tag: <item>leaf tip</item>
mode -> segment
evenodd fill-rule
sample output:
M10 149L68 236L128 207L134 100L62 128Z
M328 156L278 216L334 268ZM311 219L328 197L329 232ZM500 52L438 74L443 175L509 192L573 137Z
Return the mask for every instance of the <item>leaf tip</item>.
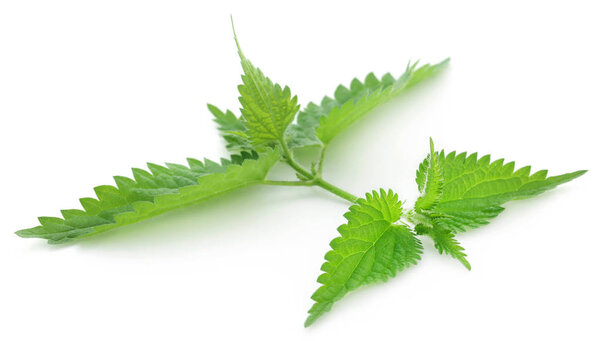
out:
M307 318L304 323L304 327L307 328L311 326L316 320L318 317L318 315L310 314Z
M206 104L208 109L212 112L213 110L220 111L215 105L208 103Z
M470 270L472 269L470 263L464 258L463 258L460 260L461 262L465 267L468 271L472 271Z
M18 236L22 238L26 238L30 237L28 229L23 229L13 232Z
M242 59L246 59L245 58L241 49L236 32L234 23L233 16L234 15L230 14L230 19L235 42L238 50L238 53Z
M432 137L429 137L430 147L430 152L432 156L434 152L434 143Z

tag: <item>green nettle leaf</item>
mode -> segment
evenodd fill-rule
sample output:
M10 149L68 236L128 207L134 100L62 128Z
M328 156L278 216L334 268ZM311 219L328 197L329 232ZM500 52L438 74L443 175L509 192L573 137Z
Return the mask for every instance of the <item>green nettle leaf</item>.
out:
M391 191L386 192L382 189L378 192L367 193L366 198L357 200L357 204L350 207L348 212L344 215L348 222L338 228L340 235L331 242L332 250L327 253L325 257L326 261L321 268L325 273L318 277L318 282L323 285L313 294L312 299L316 302L310 310L305 325L309 326L324 313L330 310L334 302L338 301L349 291L369 283L383 281L395 275L400 271L419 260L422 249L421 244L411 229L402 224L395 224L400 218L402 214L402 208L397 195Z
M441 255L444 253L458 260L469 270L471 270L471 266L466 259L466 255L463 251L464 249L455 238L455 234L438 223L432 226L427 226L420 224L415 227L416 233L420 235L428 235L433 241L435 247Z
M241 112L246 121L245 124L248 129L248 135L253 144L258 145L267 144L275 142L283 142L286 129L294 119L299 109L297 102L297 96L292 97L290 89L286 85L283 89L279 84L275 84L268 78L245 57L240 47L237 37L235 39L244 73L242 77L243 84L239 85L238 88L240 95L239 100L242 106Z
M427 64L417 68L417 63L408 65L403 75L396 79L389 73L384 75L380 81L372 72L362 82L355 78L351 83L349 88L340 85L336 90L333 98L324 97L320 105L309 103L305 109L298 114L297 123L290 126L287 137L289 146L295 148L310 146L318 146L329 143L336 135L363 117L374 108L390 99L403 93L420 82L437 74L448 64L449 58L438 64L432 65Z
M80 200L84 210L62 210L63 218L47 217L39 217L40 226L18 231L17 234L22 237L46 238L49 243L62 243L140 221L174 209L192 205L230 191L258 183L264 179L268 171L280 158L280 153L274 149L261 154L244 153L234 156L229 160L222 160L221 165L206 159L204 163L194 159L188 159L189 167L170 163L165 167L154 164L148 164L151 173L138 168L133 168L134 179L119 176L115 177L116 186L99 186L94 189L98 198L84 198Z
M505 163L503 158L490 163L489 154L478 159L476 152L472 154L451 152L447 156L443 150L440 154L432 151L425 161L421 164L417 173L417 184L422 193L415 206L416 218L422 220L430 225L434 223L440 225L454 233L464 231L468 228L474 228L488 223L490 219L495 217L504 210L501 205L511 200L523 199L531 197L574 179L584 174L584 170L551 177L547 177L547 171L543 170L530 175L531 166L527 166L515 171L515 162ZM438 166L442 170L440 175L431 175L438 172ZM432 159L438 160L432 163Z
M430 138L430 153L420 166L417 172L417 178L418 188L422 195L417 200L415 206L422 210L429 209L439 202L442 191L443 180L442 171L439 162L439 156L434 150L433 140Z
M502 159L491 162L489 154L479 159L476 154L436 152L430 139L430 153L418 168L416 180L420 194L413 209L405 213L397 195L390 190L368 193L365 198L359 198L323 179L322 172L325 148L332 139L377 106L438 73L447 65L448 59L438 64L417 67L417 63L409 64L403 75L396 79L388 73L378 80L371 72L363 82L354 79L348 88L339 85L332 99L326 96L319 104L309 103L299 115L296 123L292 124L299 107L289 88L275 84L248 60L242 52L234 29L234 36L244 73L240 87L241 118L229 110L223 111L212 105L207 105L229 150L238 153L218 163L207 160L188 159L188 166L168 163L164 166L148 163L149 171L133 168L133 178L115 176L116 186L99 186L94 189L98 198L80 198L83 209L61 210L62 217L39 217L39 226L15 232L22 237L47 239L49 243L63 243L90 236L122 226L132 224L177 208L193 205L224 193L255 184L286 186L317 186L352 203L345 217L347 222L338 228L340 236L331 241L318 281L321 285L312 296L314 302L304 326L309 326L350 291L369 283L386 281L421 258L422 246L416 235L427 235L432 239L437 250L458 260L470 270L464 249L456 239L456 233L485 224L503 210L501 205L510 200L529 198L580 176L587 171L578 171L548 178L546 170L530 175L530 166L514 171L514 162L506 163ZM308 146L320 146L319 160L308 169L296 161L292 149ZM270 180L265 177L277 161L283 161L295 171L298 180Z
M252 151L253 147L247 135L247 129L243 117L237 117L234 113L229 110L225 112L222 111L214 105L208 104L208 108L214 117L214 121L218 124L218 128L222 136L226 142L226 147L230 152Z

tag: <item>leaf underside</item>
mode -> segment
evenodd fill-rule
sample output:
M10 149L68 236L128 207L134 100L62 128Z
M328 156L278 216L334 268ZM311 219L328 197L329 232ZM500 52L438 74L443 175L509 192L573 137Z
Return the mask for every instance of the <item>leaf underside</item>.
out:
M362 82L355 78L351 83L349 89L341 85L336 89L333 98L325 96L319 105L312 102L307 105L305 109L298 114L297 123L291 125L286 133L289 147L298 148L310 146L320 146L328 144L334 137L360 119L377 106L402 93L420 82L437 74L448 64L449 60L447 59L435 65L427 64L417 68L417 63L409 64L403 75L395 79L390 73L386 74L379 80L372 72Z
M359 199L356 205L351 206L348 212L344 215L348 222L338 228L340 235L330 243L332 250L325 255L326 261L320 269L325 272L316 280L323 285L313 294L312 298L315 302L310 311L304 326L309 326L324 313L330 310L334 302L338 301L349 291L369 283L385 281L400 271L419 260L422 249L421 243L410 229L403 225L395 225L403 212L397 195L391 191L386 192L382 189L379 193L375 191L367 194L365 199Z
M491 162L489 154L478 159L477 153L469 154L452 152L446 155L444 151L434 153L437 164L442 173L431 177L430 156L421 164L418 170L416 179L418 187L423 193L415 205L415 211L423 217L432 221L455 233L486 224L504 210L501 205L511 200L525 199L539 194L582 175L587 171L579 171L548 177L546 169L530 175L530 165L514 171L515 162L506 163L501 159ZM434 188L439 192L435 193L433 201L426 199L432 195L428 188ZM427 183L433 178L440 183L434 184Z
M46 239L52 244L63 243L140 221L174 209L192 205L224 193L260 182L264 179L268 171L279 159L281 154L276 150L270 150L262 154L246 153L232 156L231 160L222 160L220 164L206 159L204 163L194 159L188 159L189 167L168 163L165 167L148 163L151 172L136 168L132 169L134 179L119 176L115 177L116 186L99 186L94 189L98 198L80 198L83 209L61 210L63 218L49 217L39 217L40 225L33 228L20 230L16 232L21 237Z

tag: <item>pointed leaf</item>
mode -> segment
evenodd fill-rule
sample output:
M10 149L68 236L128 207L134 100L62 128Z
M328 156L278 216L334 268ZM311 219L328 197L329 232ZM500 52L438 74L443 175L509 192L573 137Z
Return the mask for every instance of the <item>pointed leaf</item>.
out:
M232 112L230 110L222 111L214 105L208 104L208 108L214 117L214 121L218 124L218 128L223 138L226 142L226 147L230 152L251 151L254 150L247 134L247 129L244 121L242 117L238 117Z
M439 160L439 153L435 152L432 139L430 139L430 153L420 166L417 175L417 180L419 191L421 192L421 196L417 200L415 206L422 210L429 209L438 203L439 200L442 193L443 181L442 171Z
M444 253L458 260L469 270L471 270L471 266L467 260L464 251L464 249L455 238L455 234L439 224L435 224L431 227L420 224L414 227L418 235L428 235L433 241L435 247L441 255Z
M402 93L422 81L437 74L448 64L449 60L447 59L436 65L424 65L418 68L416 63L409 65L403 75L396 79L388 73L380 80L372 73L365 78L364 83L355 78L351 83L349 88L340 85L336 90L333 98L325 97L319 105L311 102L298 115L297 123L290 126L287 138L289 146L295 148L318 145L327 144L342 131L363 117L375 107Z
M286 86L282 88L279 84L275 84L268 78L245 57L241 49L236 35L234 30L234 35L244 73L242 77L243 84L238 86L240 95L239 100L242 106L241 111L248 129L248 135L252 143L257 145L266 144L279 141L283 141L285 132L288 126L293 120L299 108L297 101L297 96L292 97L290 89Z
M471 154L451 152L446 156L443 150L438 157L441 175L433 177L427 177L433 170L428 158L422 163L417 172L417 184L423 193L415 205L415 210L421 219L432 220L455 233L486 224L505 209L501 205L510 200L529 198L583 175L586 171L578 171L557 176L547 177L547 171L540 171L531 175L529 165L514 172L514 162L505 163L503 158L490 163L490 155L478 158L476 153ZM432 179L436 179L433 184L426 182ZM428 200L434 196L436 200Z
M263 180L269 170L280 158L279 151L271 150L260 155L245 153L219 164L189 159L189 167L169 163L167 167L149 164L150 173L140 169L133 170L135 180L119 176L115 177L116 186L99 186L94 189L98 199L90 198L80 199L84 210L62 210L63 218L40 218L40 225L36 227L17 231L18 236L29 238L45 238L50 243L62 243L140 221L180 207L190 206L218 195L257 183Z
M326 261L321 268L324 272L317 280L323 285L313 294L312 299L316 302L310 310L304 326L309 326L324 313L330 310L334 302L338 301L348 292L368 283L385 281L400 271L419 260L422 249L421 243L410 229L403 225L395 225L402 213L401 205L396 194L391 191L386 192L382 189L379 193L375 191L358 200L356 205L351 206L345 216L349 223L339 226L340 237L335 238L331 243L332 250L327 253L325 257Z

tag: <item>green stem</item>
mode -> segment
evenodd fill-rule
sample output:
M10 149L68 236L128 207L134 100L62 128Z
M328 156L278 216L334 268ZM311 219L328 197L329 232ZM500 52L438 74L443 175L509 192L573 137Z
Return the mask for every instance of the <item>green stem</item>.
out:
M314 177L312 173L305 169L294 160L292 155L286 144L283 140L280 140L280 144L282 148L287 163L295 170L301 175L308 179L313 179Z
M322 174L322 173L324 157L325 157L325 153L327 145L324 145L320 152L320 156L317 168L317 173L320 178Z
M328 182L324 181L323 179L317 178L318 179L314 179L316 185L336 195L353 203L357 202L357 197Z
M317 174L314 174L303 167L295 161L290 151L285 142L281 138L280 143L286 161L298 174L307 179L306 181L279 181L265 180L261 183L268 185L299 186L318 186L336 195L353 203L357 201L357 197L342 189L322 179L321 176L322 165L324 156L324 150L321 154Z
M287 186L314 186L314 181L287 181L267 180L263 180L261 183L265 185Z

